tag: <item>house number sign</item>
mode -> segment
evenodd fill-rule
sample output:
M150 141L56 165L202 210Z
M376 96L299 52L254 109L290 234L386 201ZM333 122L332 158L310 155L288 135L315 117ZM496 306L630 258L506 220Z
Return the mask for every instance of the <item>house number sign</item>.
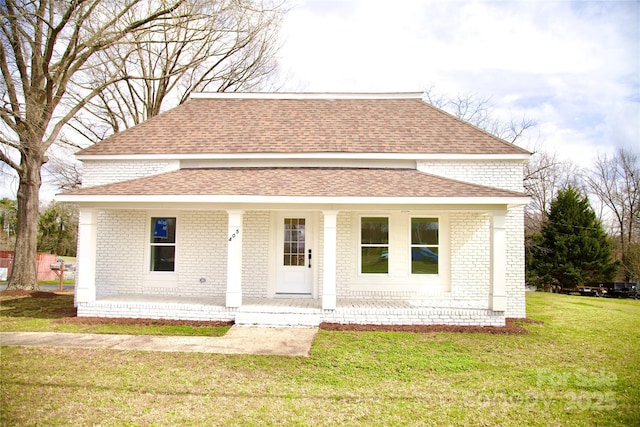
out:
M237 230L229 237L228 241L230 242L236 238L240 234L240 230L239 229L235 229Z

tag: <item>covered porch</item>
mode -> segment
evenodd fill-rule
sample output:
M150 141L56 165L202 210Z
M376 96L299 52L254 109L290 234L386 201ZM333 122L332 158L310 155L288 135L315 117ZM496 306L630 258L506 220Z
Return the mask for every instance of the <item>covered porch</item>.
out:
M158 318L233 321L240 324L315 326L321 322L372 324L428 324L503 325L507 306L507 222L511 207L527 202L521 193L455 181L409 169L283 168L201 169L180 170L130 181L77 190L61 199L80 204L78 263L76 302L79 316ZM415 224L436 230L434 240L413 242L411 235ZM365 243L361 236L366 224L385 234L383 240ZM171 224L167 242L156 242L155 228L162 223ZM302 175L307 186L291 188L282 187L282 182L299 182ZM429 270L413 271L418 261L428 264ZM377 265L364 267L366 252L368 261L384 263L383 270ZM305 234L305 239L289 239L289 231ZM433 259L414 260L414 254L429 254ZM170 251L172 260L155 261ZM254 184L256 178L268 187L258 189Z

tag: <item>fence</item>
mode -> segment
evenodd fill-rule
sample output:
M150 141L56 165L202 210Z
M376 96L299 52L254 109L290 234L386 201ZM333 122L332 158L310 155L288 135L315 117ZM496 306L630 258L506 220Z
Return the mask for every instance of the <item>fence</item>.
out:
M36 258L37 276L37 281L46 280L57 280L57 276L50 268L51 264L55 264L57 260L57 256L53 254L48 254L38 253ZM14 255L12 251L0 251L0 281L7 280L11 273L12 267L13 267Z

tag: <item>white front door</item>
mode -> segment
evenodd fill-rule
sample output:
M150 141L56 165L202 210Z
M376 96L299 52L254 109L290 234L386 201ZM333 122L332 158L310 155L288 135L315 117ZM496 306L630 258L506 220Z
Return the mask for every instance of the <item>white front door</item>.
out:
M299 215L282 215L279 219L277 262L278 268L276 294L285 294L311 295L313 290L313 276L312 271L314 264L314 259L312 251L312 227L310 223L311 216Z

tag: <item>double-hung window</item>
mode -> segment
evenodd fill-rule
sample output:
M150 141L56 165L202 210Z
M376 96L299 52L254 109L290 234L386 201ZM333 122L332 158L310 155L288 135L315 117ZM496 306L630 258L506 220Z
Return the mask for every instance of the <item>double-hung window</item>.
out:
M150 271L155 272L175 272L176 235L176 217L151 217L150 248Z
M389 271L389 219L386 217L361 217L360 231L361 273L366 274L387 274Z
M439 249L439 223L438 218L411 218L411 274L439 274L439 269L438 255Z

